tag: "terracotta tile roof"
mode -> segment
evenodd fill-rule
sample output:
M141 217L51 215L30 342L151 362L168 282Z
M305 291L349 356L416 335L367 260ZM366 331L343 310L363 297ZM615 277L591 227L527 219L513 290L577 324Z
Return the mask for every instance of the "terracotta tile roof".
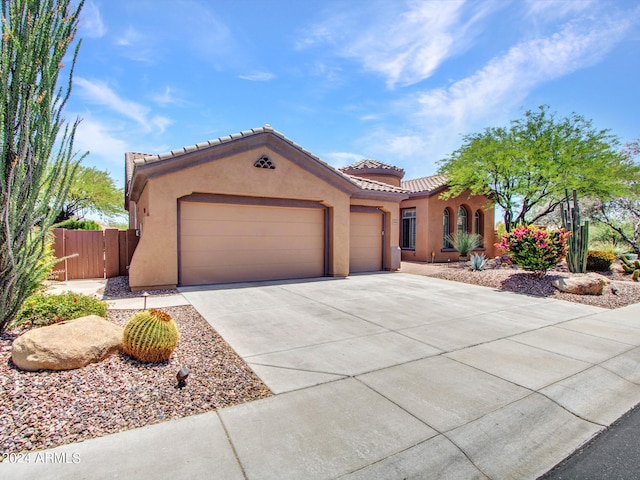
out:
M126 181L129 182L132 178L134 167L134 161L144 158L151 155L151 154L135 152L126 152L125 155L125 165Z
M433 175L405 181L401 181L401 187L408 190L413 193L426 192L431 192L446 186L447 180L445 176L441 175Z
M277 131L267 124L263 126L211 140L188 146L183 147L179 149L168 152L157 154L146 155L141 158L133 160L135 165L143 165L173 158L184 154L209 148L213 146L230 142L242 138L268 132L277 136L299 150L308 155L317 161L332 169L335 169L310 152L294 142L281 133Z
M131 182L135 167L156 163L175 158L191 152L202 150L243 138L263 133L270 133L275 135L315 160L319 163L357 187L363 190L374 192L408 194L408 190L390 185L385 183L353 176L333 167L271 127L269 124L262 127L253 129L215 139L163 153L157 154L150 154L130 152L125 154L127 185ZM353 165L361 165L355 168L372 168L389 170L404 174L404 170L373 160L364 160ZM129 191L129 184L125 191Z
M404 169L392 165L381 162L377 160L369 159L363 159L363 160L347 166L340 168L340 170L350 170L371 169L375 169L392 170L404 173Z
M407 189L394 186L386 183L368 179L354 176L344 173L342 174L359 187L364 190L395 193L405 193L403 194L411 193Z

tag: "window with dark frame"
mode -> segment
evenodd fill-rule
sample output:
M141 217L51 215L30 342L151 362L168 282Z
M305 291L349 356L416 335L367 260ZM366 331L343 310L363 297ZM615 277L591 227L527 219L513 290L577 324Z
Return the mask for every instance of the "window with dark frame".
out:
M457 231L462 232L469 233L468 222L468 214L467 210L464 206L460 206L458 210L457 227Z
M451 232L451 219L449 208L445 208L443 215L443 248L447 249L453 247L449 239L449 236Z
M411 208L409 209L402 209L402 225L401 248L404 249L415 249L416 239L416 208Z
M480 247L484 247L483 231L484 227L483 216L482 212L479 210L477 210L474 215L474 233L478 234L481 238L481 242Z

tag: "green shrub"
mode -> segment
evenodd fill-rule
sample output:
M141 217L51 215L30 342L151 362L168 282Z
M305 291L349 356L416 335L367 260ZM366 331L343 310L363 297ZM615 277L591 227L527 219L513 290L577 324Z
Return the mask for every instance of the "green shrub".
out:
M608 271L616 258L614 254L603 251L597 250L589 250L587 257L587 271Z
M591 250L597 250L612 254L617 258L620 258L630 252L629 247L620 244L616 244L609 242L605 242L595 241L590 243Z
M546 273L549 269L557 265L566 254L567 250L566 240L570 234L562 229L554 230L553 231L531 225L519 227L507 234L503 235L500 243L495 244L496 247L508 253L512 261L526 270L530 270L541 275Z
M448 235L447 239L451 244L460 254L460 256L465 257L469 254L469 252L479 247L482 243L482 238L479 234L462 231L458 231L452 235Z
M63 321L70 320L89 315L106 316L106 303L94 297L71 292L67 292L58 295L54 294L48 294L44 291L40 291L27 298L16 318L11 326L18 326L26 324L32 327L37 327L44 326Z
M68 219L54 226L57 228L64 228L70 230L90 230L97 231L103 228L96 222L92 220L86 220Z

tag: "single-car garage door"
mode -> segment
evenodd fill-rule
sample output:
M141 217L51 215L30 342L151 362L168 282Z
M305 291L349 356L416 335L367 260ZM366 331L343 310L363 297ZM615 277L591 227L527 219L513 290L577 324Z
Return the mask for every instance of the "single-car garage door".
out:
M382 213L371 213L351 212L350 217L350 273L377 271L382 270L383 217Z
M189 285L297 278L323 276L325 272L324 208L297 208L250 205L180 202L180 285Z

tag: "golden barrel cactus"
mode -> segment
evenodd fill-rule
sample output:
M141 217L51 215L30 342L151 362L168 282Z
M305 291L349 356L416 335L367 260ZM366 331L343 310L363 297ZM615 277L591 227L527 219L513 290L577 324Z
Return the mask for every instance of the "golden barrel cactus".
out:
M175 349L179 336L177 327L171 316L159 310L151 309L137 313L129 320L124 329L122 344L124 352L141 362L161 362L169 359Z

